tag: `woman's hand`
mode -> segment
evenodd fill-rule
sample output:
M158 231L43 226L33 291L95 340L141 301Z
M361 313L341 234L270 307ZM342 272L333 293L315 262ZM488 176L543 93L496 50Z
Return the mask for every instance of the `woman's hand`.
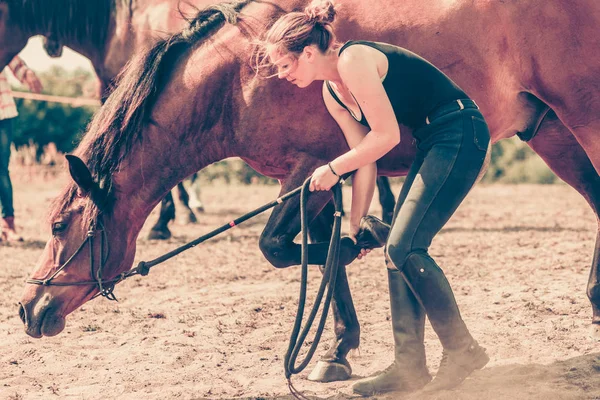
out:
M350 223L350 229L349 236L355 244L357 244L357 240L356 236L358 235L360 228L359 224L354 224ZM371 253L371 249L364 249L363 247L357 257L359 259L365 257L370 251Z
M329 166L327 164L317 168L312 175L310 184L309 189L311 191L327 191L331 189L339 180L338 176L334 175Z

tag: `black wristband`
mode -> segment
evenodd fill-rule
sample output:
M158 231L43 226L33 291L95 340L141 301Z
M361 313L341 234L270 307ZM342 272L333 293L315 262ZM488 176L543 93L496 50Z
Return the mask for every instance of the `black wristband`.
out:
M336 173L331 164L331 162L329 162L328 165L331 171L336 177L340 178L340 176Z

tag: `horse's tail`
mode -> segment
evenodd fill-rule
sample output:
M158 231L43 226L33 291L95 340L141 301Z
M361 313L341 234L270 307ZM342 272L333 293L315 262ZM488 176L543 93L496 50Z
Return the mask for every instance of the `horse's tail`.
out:
M133 59L118 76L115 89L89 125L88 132L105 133L101 135L93 135L87 140L96 140L86 150L84 157L88 160L95 158L90 164L96 166L95 175L105 176L115 172L110 170L122 160L139 134L144 123L148 121L152 108L166 81L175 61L201 39L222 26L226 22L236 24L239 10L252 0L217 4L201 10L193 19L189 20L189 26L182 31L156 43L152 48Z

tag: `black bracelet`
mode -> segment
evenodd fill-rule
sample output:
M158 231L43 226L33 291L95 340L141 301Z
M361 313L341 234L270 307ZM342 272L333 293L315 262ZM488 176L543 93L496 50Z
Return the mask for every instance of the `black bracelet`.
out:
M329 162L328 165L331 171L336 177L340 178L340 176L336 173L331 164L331 162Z

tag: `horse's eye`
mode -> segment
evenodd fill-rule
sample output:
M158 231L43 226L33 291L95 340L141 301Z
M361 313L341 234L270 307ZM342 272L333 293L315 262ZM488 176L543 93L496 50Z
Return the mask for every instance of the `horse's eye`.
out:
M52 226L52 233L54 234L59 233L63 231L67 228L67 224L63 222L55 222Z

